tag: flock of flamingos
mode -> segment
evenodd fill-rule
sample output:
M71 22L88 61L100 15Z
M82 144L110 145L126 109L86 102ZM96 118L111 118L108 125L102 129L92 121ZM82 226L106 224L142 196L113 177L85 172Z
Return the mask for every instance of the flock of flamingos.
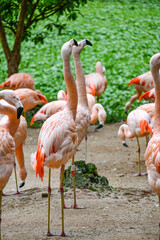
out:
M24 186L27 175L25 164L23 149L23 145L27 136L27 125L25 117L25 113L39 104L45 103L34 115L30 124L32 126L36 120L45 120L39 134L37 151L31 154L31 164L37 175L43 180L44 174L44 166L49 167L48 188L48 227L47 236L55 235L50 230L50 207L51 187L50 183L51 177L51 168L61 168L60 175L61 208L62 220L62 231L60 236L67 236L64 230L64 208L66 207L64 203L64 168L69 159L72 159L71 172L73 181L74 203L74 208L79 208L76 203L75 174L74 155L76 154L77 148L83 139L87 139L87 129L90 124L94 123L98 120L99 124L95 131L103 126L107 117L106 112L102 105L98 103L100 95L104 92L107 86L107 80L104 74L105 70L100 61L96 63L96 72L85 75L82 66L80 58L80 53L86 45L93 46L87 39L78 42L74 39L72 39L62 45L61 54L63 62L63 71L66 87L66 91L60 90L57 96L58 100L54 101L48 103L47 99L39 90L35 90L34 81L32 77L26 73L18 73L11 76L4 82L0 86L4 90L0 91L0 175L0 240L1 238L1 207L3 191L14 169L16 177L16 171L15 156L19 166L19 174L21 181L19 188ZM136 137L138 146L138 172L137 177L142 175L140 168L140 150L139 137L146 137L146 147L145 158L147 169L148 180L150 185L159 197L159 206L160 204L160 106L160 77L159 73L160 63L160 53L156 53L150 60L150 72L145 73L131 80L128 85L134 84L137 93L125 105L126 113L136 99L149 99L156 102L142 105L128 114L126 124L122 124L118 131L118 135L125 147L127 147L125 138L132 138ZM76 82L71 69L70 60L71 54L73 55L76 77ZM17 193L19 193L18 189L17 178L16 183ZM148 135L151 136L149 141ZM21 115L24 111L24 116Z

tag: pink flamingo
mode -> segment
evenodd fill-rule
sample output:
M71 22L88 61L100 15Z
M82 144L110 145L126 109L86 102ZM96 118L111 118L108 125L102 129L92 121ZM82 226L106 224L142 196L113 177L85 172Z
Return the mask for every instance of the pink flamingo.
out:
M81 62L80 58L80 54L83 49L86 45L88 45L92 46L92 44L87 40L83 40L79 42L78 41L78 46L74 46L72 50L72 53L74 61L76 74L76 78L78 95L78 99L77 112L76 119L75 121L77 130L78 138L78 147L82 141L87 134L87 129L90 122L90 114L87 97L85 82L85 78ZM78 207L76 203L76 199L75 182L75 170L74 157L73 155L72 161L71 172L73 180L74 201L74 208L84 208L82 207Z
M24 186L25 184L25 179L27 176L27 171L25 165L23 149L23 145L27 136L27 123L24 117L22 116L20 116L20 122L16 132L13 137L15 142L16 152L16 158L18 162L19 168L19 175L21 180L20 187L20 188ZM20 194L20 193L18 189L17 179L16 168L16 163L15 161L14 170L15 174L16 190L16 194ZM0 104L5 105L3 106L9 105L6 101L0 100ZM1 114L1 119L6 115L4 115ZM10 91L9 92L10 94Z
M152 89L146 92L140 96L139 101L141 101L143 99L148 100L155 101L155 88L152 88Z
M141 176L142 174L140 170L140 150L139 137L143 137L149 135L149 133L152 137L152 123L150 117L146 111L142 110L134 110L130 112L127 118L127 124L122 124L119 129L118 132L118 136L122 141L122 142L125 147L129 147L128 146L125 141L125 137L130 138L134 138L135 136L137 140L138 150L138 174L133 175L136 176Z
M62 100L66 101L67 99L67 95L65 91L61 90L59 90L57 94L57 98L58 100Z
M125 108L125 112L127 112L130 108L132 103L141 96L142 92L145 92L153 88L154 86L153 82L153 78L151 73L150 71L145 73L144 73L140 75L135 78L132 79L128 84L128 86L133 85L134 85L137 93L133 96L130 98L129 102L126 103Z
M19 119L23 109L22 105L19 99L16 95L14 91L10 90L5 90L0 92L0 99L3 99L9 103L10 104L6 105L0 104L0 113L6 116L1 119L0 122L0 240L1 238L1 217L2 197L2 192L7 183L8 182L13 170L15 159L15 143L13 137L18 127L19 123Z
M142 110L146 111L149 115L151 119L151 120L154 124L154 120L155 108L155 103L147 103L149 104L144 104L136 108L138 110Z
M0 88L6 89L10 89L15 90L19 88L28 88L34 90L35 88L34 84L34 80L32 76L30 74L26 73L16 73L12 75L6 80L6 81L0 84Z
M103 127L106 120L107 115L105 110L103 106L99 103L96 103L92 108L91 117L90 124L93 124L97 122L97 120L99 120L99 124L95 129L95 130L99 129Z
M34 90L26 88L22 88L15 90L16 93L20 99L23 105L24 109L24 114L29 110L33 108L39 104L45 103L49 103L48 102L46 98L40 91L36 90Z
M145 160L147 168L148 174L148 179L149 183L152 188L156 193L158 195L159 201L159 209L160 207L160 136L159 138L160 132L160 76L159 72L160 66L160 53L156 53L158 54L153 55L150 61L150 68L153 76L155 88L155 112L154 121L153 136L149 142L147 148L145 152ZM160 232L159 234L159 240L160 238ZM159 226L160 228L160 223Z
M70 63L70 57L72 50L73 45L78 45L74 38L62 45L61 53L63 61L63 67L64 77L66 85L67 91L67 100L66 107L62 111L58 112L47 119L44 123L39 134L38 147L36 154L31 154L31 161L33 165L37 175L43 180L44 172L44 166L47 166L49 168L48 199L48 229L47 236L55 235L50 232L50 199L51 191L50 182L51 172L51 168L57 168L61 167L61 179L60 184L61 200L62 222L62 231L61 236L66 236L64 229L64 192L63 188L64 182L64 167L68 160L73 157L76 152L78 144L78 138L76 126L75 121L77 109L77 105L78 99L76 86L74 78L71 70Z
M97 102L99 102L99 98L101 95L105 90L107 86L107 80L105 76L104 75L105 69L102 65L101 62L98 61L96 64L96 73L91 73L87 75L85 75L85 80L87 93L89 93L93 95L93 96L97 96Z

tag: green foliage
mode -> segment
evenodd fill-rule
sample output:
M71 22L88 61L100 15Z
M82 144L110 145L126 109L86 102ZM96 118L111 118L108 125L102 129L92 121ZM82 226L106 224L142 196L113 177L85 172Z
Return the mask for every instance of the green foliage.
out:
M30 40L23 42L21 50L21 56L20 72L28 72L34 77L36 88L40 90L45 94L49 101L55 100L58 90L65 89L65 84L63 76L63 66L61 56L61 48L64 42L68 41L69 39L74 38L78 41L85 38L92 42L92 47L86 46L81 55L81 59L85 74L95 71L95 63L100 60L106 69L105 74L108 80L108 85L106 90L100 98L100 102L104 107L107 113L107 122L119 121L127 119L124 110L125 104L135 92L134 86L127 87L128 82L133 78L145 72L150 70L149 63L151 56L159 51L160 33L159 15L160 7L160 2L157 0L132 1L134 0L113 0L104 1L97 0L90 1L84 6L79 9L83 16L79 15L75 21L67 21L63 15L60 19L61 23L66 26L64 30L63 27L59 33L53 24L53 31L50 33L51 23L48 19L35 27L32 31L32 36L42 34L46 31L48 34L47 38L44 38L42 43L38 42L35 44ZM1 82L7 78L7 66L2 49L0 48L1 69L0 70ZM139 105L138 100L133 104L131 111ZM71 66L75 77L73 60L71 57ZM48 28L45 27L47 24Z

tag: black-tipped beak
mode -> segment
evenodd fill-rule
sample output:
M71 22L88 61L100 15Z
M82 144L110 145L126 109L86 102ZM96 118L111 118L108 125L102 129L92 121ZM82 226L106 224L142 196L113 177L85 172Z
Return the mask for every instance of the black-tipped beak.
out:
M125 112L126 116L128 113L126 109Z
M24 180L23 182L20 183L19 187L22 188L25 184Z
M86 40L86 44L92 46L92 43L90 41Z
M94 129L96 130L102 128L103 126L104 125L100 124Z
M125 143L123 143L123 146L127 147L129 146Z
M23 107L18 107L17 112L17 119L19 119L23 111Z
M73 38L74 44L74 45L78 46L78 44L76 40L74 39Z

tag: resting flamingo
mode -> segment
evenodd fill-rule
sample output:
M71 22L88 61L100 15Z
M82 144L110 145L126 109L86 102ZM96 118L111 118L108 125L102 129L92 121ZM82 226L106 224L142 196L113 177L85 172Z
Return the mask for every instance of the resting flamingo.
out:
M133 175L135 176L139 176L143 175L140 170L140 150L139 137L143 137L149 135L149 133L152 137L152 128L153 124L151 121L151 119L147 112L143 110L134 110L130 112L127 118L127 124L122 124L119 129L118 131L118 135L122 142L125 147L129 147L128 146L125 141L125 137L130 138L134 138L135 136L137 140L138 150L138 174Z
M134 85L136 90L136 94L131 97L129 101L129 102L126 103L125 108L125 112L127 112L130 108L133 102L141 96L142 92L145 92L153 88L154 86L153 82L153 78L151 73L150 71L145 73L144 73L132 79L128 84L128 86L133 85Z
M10 89L15 90L19 88L28 88L34 90L35 88L34 84L34 80L32 76L30 74L26 73L16 73L12 75L6 80L6 81L0 84L0 88L5 89Z
M105 70L106 69L102 66L101 62L98 61L96 64L96 71L95 73L91 73L87 75L85 75L85 81L87 93L89 93L93 95L93 96L97 96L97 102L99 102L99 98L101 95L105 90L107 86L107 80L104 74Z
M153 55L150 61L150 68L153 76L155 88L155 112L154 121L153 136L149 142L147 148L145 152L145 160L147 168L148 174L148 180L151 187L156 193L158 195L159 201L159 209L160 207L160 76L159 72L160 66L160 53L156 53L158 54ZM159 240L160 238L160 232L159 234ZM160 228L160 223L159 226Z
M58 100L62 100L66 101L67 100L67 96L66 91L62 90L59 90L57 94L57 98Z
M153 102L155 101L155 88L152 88L152 89L146 92L140 96L139 101L143 100L142 99L154 101Z
M48 103L47 99L40 91L36 90L34 90L26 88L21 88L14 91L16 92L16 93L20 99L23 105L24 109L24 114L26 114L26 111L30 110L39 104Z
M68 160L72 158L76 152L78 144L78 138L76 126L75 121L77 109L77 105L78 99L76 86L74 78L71 70L70 63L70 56L72 51L72 47L78 43L73 39L71 40L63 44L61 51L63 62L63 67L64 77L66 85L67 91L67 100L66 107L62 111L58 112L47 119L44 123L40 131L38 142L38 148L36 154L31 154L31 162L35 169L37 174L43 181L44 173L44 166L47 166L49 169L48 194L48 229L47 236L55 235L50 232L50 201L51 189L50 184L51 172L51 168L57 168L61 167L61 179L60 184L61 200L62 222L62 231L61 236L66 236L64 229L64 192L63 188L64 180L64 167Z

